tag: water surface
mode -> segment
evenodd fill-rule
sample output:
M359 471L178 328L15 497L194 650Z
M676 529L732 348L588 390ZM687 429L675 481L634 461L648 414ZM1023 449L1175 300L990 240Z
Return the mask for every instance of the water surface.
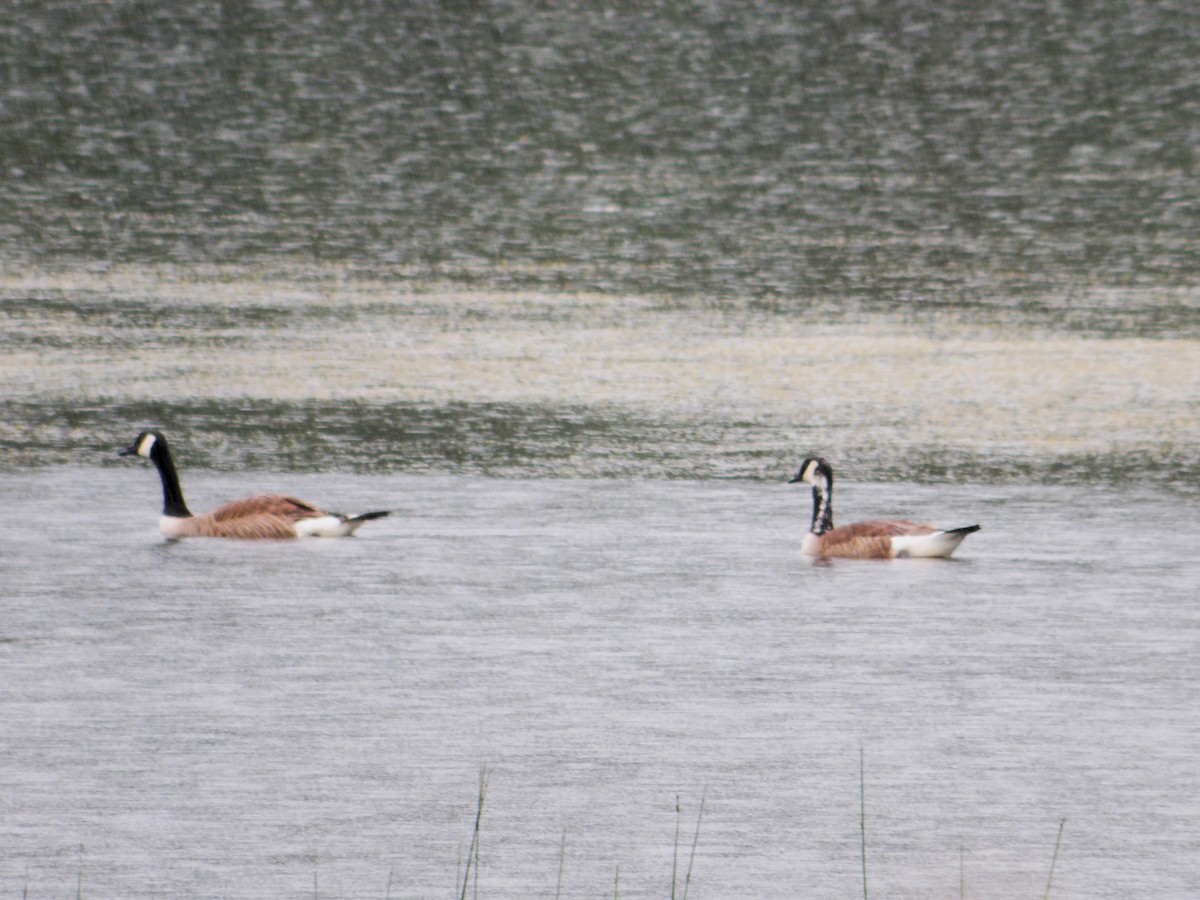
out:
M864 308L1039 310L1097 325L1096 296L1121 297L1122 316L1140 328L1195 328L1195 302L1178 296L1197 276L1194 130L1200 17L1190 3L1059 7L1023 0L992 10L867 3L650 3L599 8L590 3L344 4L336 9L270 0L225 0L184 9L28 0L0 10L0 259L24 265L338 263L406 279L514 289L693 294L827 302Z
M1200 442L1200 341L1195 337L1092 334L962 313L916 322L902 314L816 314L730 303L637 296L407 290L380 281L341 280L336 269L265 278L246 271L121 270L60 276L14 273L0 288L0 312L7 326L0 343L1 461L13 466L63 461L94 465L102 448L155 424L174 436L189 465L588 476L776 478L809 451L820 450L859 479L893 477L922 480L1031 478L1074 483L1124 481L1133 468L1139 478L1189 492L1200 481L1193 447Z
M1200 429L1200 310L1195 145L1200 19L1192 5L921 7L879 3L323 4L238 0L185 6L28 0L0 7L0 499L8 524L0 554L1 894L202 897L450 895L473 818L479 766L490 766L480 897L552 897L565 828L564 897L614 895L668 896L678 797L686 835L706 797L692 897L859 895L858 755L865 754L872 897L1042 896L1059 822L1067 818L1052 897L1197 896L1195 527ZM352 541L277 545L161 542L154 473L113 453L149 425L171 436L195 509L257 489L285 489L337 507L396 509ZM808 565L796 556L808 501L781 481L811 451L834 460L842 516L902 514L982 527L952 564Z
M30 526L10 532L0 564L6 588L0 650L1 779L6 786L4 894L70 893L81 875L85 896L262 897L317 890L325 897L421 896L449 895L472 824L479 765L490 766L480 881L482 896L553 897L564 828L567 834L563 896L609 895L619 865L622 896L667 896L679 798L686 844L705 796L692 896L851 896L859 893L858 751L864 751L872 896L955 896L961 876L971 897L1042 893L1060 819L1067 817L1053 897L1191 897L1197 882L1196 657L1194 502L1152 490L842 482L837 500L844 517L906 513L954 525L982 522L951 562L810 564L795 554L809 508L804 492L780 483L375 475L186 472L185 486L196 509L241 492L251 481L350 509L393 506L397 514L342 542L165 544L155 530L159 489L152 471L131 461L124 468L48 468L0 476L7 515Z

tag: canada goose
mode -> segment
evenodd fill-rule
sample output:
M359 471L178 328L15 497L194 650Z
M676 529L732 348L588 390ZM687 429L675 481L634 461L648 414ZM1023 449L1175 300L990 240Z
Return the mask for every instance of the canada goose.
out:
M366 521L387 516L388 511L377 511L351 516L325 511L299 499L280 495L259 495L232 501L206 513L194 516L187 507L167 442L161 432L143 431L130 447L118 451L120 456L140 456L151 460L156 466L162 481L164 506L159 529L171 540L186 537L222 537L252 539L279 539L305 536L342 537L351 535Z
M946 530L939 530L928 524L920 524L907 520L881 520L865 521L835 528L833 524L832 498L833 476L831 465L822 457L807 458L789 483L803 482L812 485L814 507L812 525L801 546L801 552L811 556L859 558L949 557L967 535L981 529L979 524Z

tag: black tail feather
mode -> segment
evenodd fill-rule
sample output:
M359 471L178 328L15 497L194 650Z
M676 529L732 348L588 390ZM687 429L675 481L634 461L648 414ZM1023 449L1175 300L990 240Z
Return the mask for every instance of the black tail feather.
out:
M945 530L946 534L961 534L966 535L977 531L981 529L981 525L978 524Z
M391 511L373 511L349 517L346 521L353 522L359 522L372 520L389 516Z

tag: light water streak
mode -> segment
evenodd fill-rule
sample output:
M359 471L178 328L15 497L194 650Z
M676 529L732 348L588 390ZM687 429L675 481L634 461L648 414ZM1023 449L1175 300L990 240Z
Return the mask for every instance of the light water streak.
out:
M517 474L539 472L539 456L555 474L686 475L689 457L696 475L769 477L808 450L853 462L860 478L890 475L905 457L927 460L976 475L1054 478L1059 473L1116 479L1132 458L1167 482L1187 479L1187 448L1200 444L1200 338L1098 335L967 314L919 320L891 313L830 314L821 308L763 309L752 303L583 294L474 292L334 277L336 269L295 279L226 270L173 278L152 270L117 270L109 273L25 274L0 283L0 310L7 322L0 348L0 386L10 411L0 437L0 458L10 464L80 460L92 453L89 427L124 434L146 424L203 426L209 432L272 432L271 418L309 419L328 453L319 465L406 469L404 434L424 434L425 447L456 414L473 421L453 427L478 461L497 451L497 467ZM552 449L529 432L570 432L573 421L588 450ZM458 471L463 453L442 447L447 466ZM267 445L255 448L261 464L272 465ZM74 416L82 431L63 430ZM284 447L274 464L289 465ZM426 458L417 468L440 468Z

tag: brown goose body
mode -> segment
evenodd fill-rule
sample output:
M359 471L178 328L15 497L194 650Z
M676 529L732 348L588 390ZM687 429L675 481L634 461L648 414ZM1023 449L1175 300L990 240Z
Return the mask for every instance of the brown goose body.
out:
M284 539L308 536L340 537L352 535L363 522L387 516L388 511L377 511L351 516L324 510L297 498L276 494L252 496L232 501L202 514L191 514L184 500L177 473L165 438L158 432L149 431L141 433L131 446L119 452L124 456L139 455L154 462L161 478L164 496L164 507L159 529L170 539L189 537L219 537L245 539Z
M205 513L182 517L164 516L163 531L171 537L229 537L245 539L277 539L298 537L297 524L301 520L332 515L303 501L281 495L259 495L232 501Z
M938 530L930 525L917 523L906 520L869 520L834 528L819 535L810 533L801 548L810 555L862 559L885 559L896 557L894 538L902 536L925 536L935 534Z
M834 528L832 504L833 469L824 458L816 457L804 461L791 483L802 482L812 484L814 507L812 524L802 543L801 551L810 556L864 559L888 559L902 557L949 557L967 535L980 529L979 525L943 530L932 525L903 519L863 521Z

